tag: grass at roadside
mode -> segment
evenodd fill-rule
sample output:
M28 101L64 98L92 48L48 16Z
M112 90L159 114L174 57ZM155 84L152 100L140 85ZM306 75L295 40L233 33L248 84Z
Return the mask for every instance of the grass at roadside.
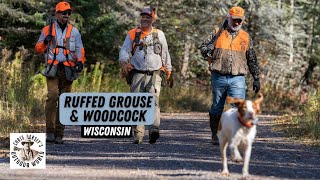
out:
M294 138L308 144L317 145L315 146L320 146L320 94L319 91L316 95L312 96L310 96L306 104L302 107L300 112L298 114L292 115L287 115L280 118L276 120L277 124L279 125L278 128L282 129L289 137Z
M285 132L286 136L295 140L300 143L315 146L320 147L320 141L319 137L316 137L313 133L314 130L319 129L319 125L318 127L313 127L304 122L303 115L299 114L301 115L285 115L275 120L277 125L275 129L278 130Z

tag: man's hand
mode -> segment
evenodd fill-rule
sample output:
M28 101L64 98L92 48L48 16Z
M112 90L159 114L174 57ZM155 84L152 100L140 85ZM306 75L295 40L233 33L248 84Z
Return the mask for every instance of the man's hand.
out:
M253 82L253 91L255 91L255 93L258 93L260 89L260 84L259 77L257 80L256 78Z
M121 73L123 77L126 77L131 70L135 68L129 63L125 62L121 62L120 65L121 69Z
M79 61L76 63L76 72L81 72L83 69L83 63Z
M51 43L51 41L53 37L52 35L47 35L44 40L45 41L43 41L46 46L50 41Z

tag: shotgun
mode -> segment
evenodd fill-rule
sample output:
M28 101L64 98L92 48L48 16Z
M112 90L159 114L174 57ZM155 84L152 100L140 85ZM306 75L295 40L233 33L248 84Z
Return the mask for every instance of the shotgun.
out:
M51 37L52 33L52 27L53 21L51 15L49 18L49 30L48 35L50 35ZM47 67L47 63L49 56L49 50L50 42L48 42L46 52L46 65Z
M227 24L228 23L227 18L227 16L222 23L222 25L220 26L218 31L208 44L207 54L209 58L210 59L211 59L213 50L214 50L215 45L217 40L221 34L223 30Z
M50 36L52 35L52 31L53 19L50 14L49 19L49 31L47 36L50 35ZM45 65L46 68L48 64L49 55L50 51L49 53L49 48L51 40L50 40L47 45L46 53L46 57L45 62L46 60ZM50 71L54 62L53 61L50 67L47 71L47 73Z

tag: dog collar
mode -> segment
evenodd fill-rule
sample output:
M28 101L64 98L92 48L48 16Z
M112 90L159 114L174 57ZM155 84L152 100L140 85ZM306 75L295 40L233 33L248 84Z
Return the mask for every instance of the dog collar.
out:
M254 124L253 125L252 120L247 122L244 121L239 112L238 114L238 119L241 124L246 127L251 128Z

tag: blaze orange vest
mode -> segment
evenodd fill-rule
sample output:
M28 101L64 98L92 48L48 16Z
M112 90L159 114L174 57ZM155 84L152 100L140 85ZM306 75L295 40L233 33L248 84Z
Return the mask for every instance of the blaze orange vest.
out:
M52 28L52 36L54 37L52 41L50 43L53 48L52 49L53 55L54 53L54 58L53 60L51 59L48 60L47 63L50 64L54 63L55 65L59 63L60 62L56 61L55 56L59 53L59 49L62 48L63 48L63 52L66 57L67 57L67 61L66 61L62 63L66 66L75 66L75 64L73 61L69 61L68 58L70 52L69 48L70 49L69 45L71 33L73 26L70 24L68 24L67 29L66 35L63 41L63 46L58 46L57 42L56 37L55 25L53 23ZM49 26L46 26L43 31L45 36L47 36L49 33Z
M239 31L235 39L233 41L231 37L227 30L223 30L223 31L219 37L216 42L215 48L226 49L226 50L239 51L246 52L244 51L248 50L249 44L249 34L246 32L242 30ZM216 29L216 32L218 32L218 29Z
M222 74L243 75L247 74L248 70L246 56L246 52L249 48L249 34L243 30L239 30L239 31L234 40L226 29L224 29L218 38L216 42L215 47L212 54L212 61L210 65L210 70L218 72ZM218 32L218 29L215 30Z

